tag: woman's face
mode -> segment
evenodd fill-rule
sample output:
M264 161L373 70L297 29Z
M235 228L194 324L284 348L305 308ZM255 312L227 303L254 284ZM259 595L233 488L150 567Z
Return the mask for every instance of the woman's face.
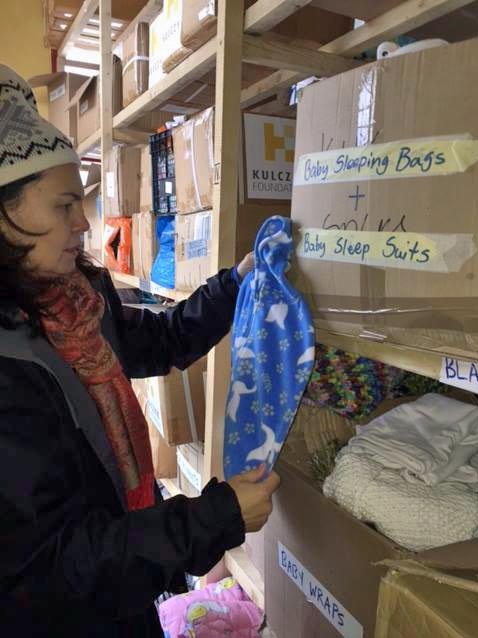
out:
M10 206L6 205L7 212L13 222L26 231L43 234L37 237L30 237L19 233L7 225L1 230L16 244L33 246L26 259L26 268L37 276L64 276L74 271L76 259L79 253L82 234L89 230L89 224L84 214L82 201L85 196L78 168L75 164L66 164L45 171L40 179L25 186L19 200Z

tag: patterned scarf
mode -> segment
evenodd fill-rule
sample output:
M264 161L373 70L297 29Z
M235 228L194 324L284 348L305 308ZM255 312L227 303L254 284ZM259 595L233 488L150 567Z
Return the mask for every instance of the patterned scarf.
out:
M126 377L114 352L101 333L101 321L104 315L105 303L102 295L95 291L82 273L76 271L68 280L50 290L43 301L47 302L49 310L42 319L42 325L49 341L65 361L71 365L95 402L116 457L125 487L129 511L140 509L154 505L154 474L151 448L146 420L129 381Z

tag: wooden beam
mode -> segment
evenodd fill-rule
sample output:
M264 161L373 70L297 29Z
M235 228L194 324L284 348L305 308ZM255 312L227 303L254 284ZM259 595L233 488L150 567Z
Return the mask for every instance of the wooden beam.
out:
M265 606L264 583L260 573L249 558L246 553L243 547L240 547L226 552L225 559L225 566L231 574L238 582L251 599L260 609L264 610Z
M293 39L283 36L270 38L269 36L253 36L244 34L243 39L243 60L248 63L279 69L284 69L307 75L316 75L320 77L326 77L344 72L359 65L359 62L323 52L315 48L302 44L300 40Z
M311 0L257 0L246 12L245 16L244 29L245 33L254 34L264 33L272 29L282 21L303 7L309 4Z
M102 197L102 210L106 212L107 184L106 174L107 172L106 159L112 148L113 144L113 111L112 80L113 76L112 61L112 42L111 38L112 4L112 0L100 0L99 8L100 30L100 97L101 119L100 123L101 159L101 173L103 188L101 189ZM105 262L104 246L102 246L102 261ZM102 216L103 232L104 228L105 215Z
M216 273L220 268L233 265L235 258L235 247L238 192L238 171L237 150L239 145L241 72L244 0L219 0L218 11L217 58L216 71L216 99L214 149L215 174L213 196L211 257L211 270ZM205 453L203 479L204 485L212 476L223 477L223 450L225 406L229 383L230 355L230 338L222 340L208 355L206 402L206 418Z
M195 52L169 73L156 85L151 88L118 114L114 119L114 128L123 128L132 124L140 117L164 103L193 81L200 78L214 67L216 58L217 36L216 36Z
M58 57L66 57L68 45L73 44L81 34L84 28L92 17L96 14L99 4L99 0L85 0L79 9L78 13L67 32L58 50Z
M331 53L347 57L351 57L385 40L399 35L471 3L474 0L407 0L396 7L358 28L343 35L320 48L321 52ZM274 87L283 88L304 79L305 74L292 71L279 71L243 90L241 94L241 107L251 106L265 98L274 95Z
M369 48L375 47L383 41L401 35L463 7L469 4L474 0L407 0L384 14L366 23L360 27L336 39L321 48L326 52L351 56L356 55Z

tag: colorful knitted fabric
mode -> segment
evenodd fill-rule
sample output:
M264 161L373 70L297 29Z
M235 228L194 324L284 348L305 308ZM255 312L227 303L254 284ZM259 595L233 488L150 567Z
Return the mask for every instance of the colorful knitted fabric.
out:
M385 399L431 392L445 392L447 387L437 381L413 374L386 364L317 343L315 365L303 400L305 404L326 407L343 416L358 422L367 416Z

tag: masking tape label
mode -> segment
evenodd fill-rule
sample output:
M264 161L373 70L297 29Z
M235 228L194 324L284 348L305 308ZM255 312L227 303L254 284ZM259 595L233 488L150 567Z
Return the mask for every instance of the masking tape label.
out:
M363 638L363 627L345 608L295 557L285 546L278 542L278 558L280 567L305 595L308 602L314 605L320 612L336 629L344 638Z
M478 393L478 362L464 361L449 357L443 357L440 376L440 382L450 385L476 393Z
M301 228L297 253L300 257L325 261L335 261L380 267L396 268L432 272L458 272L462 266L476 251L472 234L423 234L407 232L347 231L310 228Z
M294 186L315 185L340 182L385 179L450 175L464 172L478 162L478 141L469 139L465 136L458 136L453 139L435 139L431 138L349 148L306 154L299 157L294 176Z

